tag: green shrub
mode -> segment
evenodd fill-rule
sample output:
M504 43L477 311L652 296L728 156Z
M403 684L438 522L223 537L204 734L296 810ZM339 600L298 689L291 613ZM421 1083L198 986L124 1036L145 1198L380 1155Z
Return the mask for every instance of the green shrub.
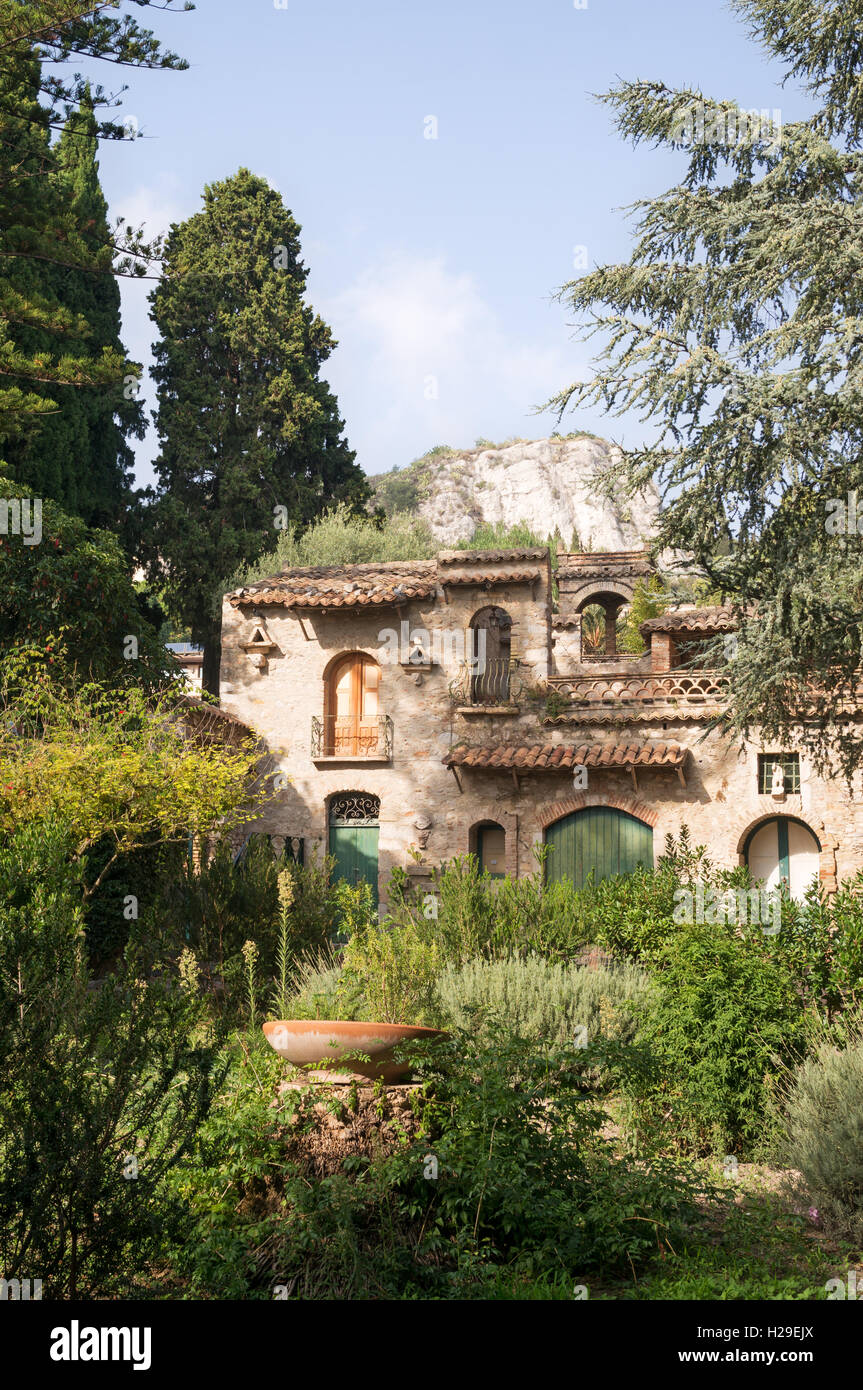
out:
M293 1137L309 1132L320 1096L291 1090L271 1105L274 1071L269 1063L233 1067L228 1087L202 1133L201 1147L178 1181L195 1223L194 1235L175 1250L174 1259L192 1297L271 1297L273 1283L285 1284L294 1299L388 1299L481 1297L498 1286L502 1276L568 1281L570 1289L589 1271L632 1272L678 1241L696 1214L697 1186L659 1160L650 1170L617 1164L600 1132L606 1117L580 1082L584 1068L602 1059L572 1047L543 1047L504 1034L492 1041L464 1034L423 1049L417 1064L424 1086L421 1132L383 1158L346 1160L341 1171L311 1182L298 1143L285 1163L285 1126Z
M436 1017L435 982L443 961L440 945L429 932L417 930L412 922L400 923L389 920L383 923L374 922L353 934L344 951L341 988L346 1000L365 999L362 1016L375 1021L433 1025Z
M283 1017L299 1019L326 1019L357 1020L367 1017L367 1003L361 989L345 978L343 967L332 951L326 950L313 957L296 962L292 982L294 992L288 997Z
M676 928L674 917L676 878L670 868L660 871L642 869L578 889L568 879L545 881L543 871L544 853L540 850L538 872L515 879L494 880L481 872L475 855L457 857L439 869L435 883L435 913L429 921L425 904L415 901L393 911L401 919L410 918L419 932L428 932L432 923L447 963L460 964L481 955L498 958L534 953L550 958L570 960L589 943L602 944L614 955L651 960Z
M531 953L526 958L510 957L500 960L475 959L459 967L447 967L437 979L437 992L444 1022L466 1030L481 1025L484 1019L505 1020L508 1029L519 1036L548 1043L562 1043L573 1038L579 1028L590 1041L601 1034L628 1041L635 1030L631 1014L623 1005L643 994L650 980L636 966L590 969L549 962Z
M782 920L779 942L784 957L800 982L805 1001L813 1006L828 1020L841 1011L863 1004L863 870L853 878L843 882L836 893L826 894L817 882L813 883L802 902L794 902L786 897L782 905Z
M0 1276L43 1278L47 1298L116 1296L145 1275L147 1262L158 1256L165 1231L181 1221L182 1213L168 1193L166 1179L193 1139L221 1081L216 1048L202 1033L198 993L155 969L149 943L132 938L116 971L97 985L86 966L80 893L68 838L60 829L31 824L0 844L0 1047L4 1059L0 1103Z
M863 1021L858 1015L842 1050L823 1039L814 1054L788 1075L782 1089L784 1130L781 1155L790 1168L799 1173L809 1202L817 1208L828 1232L863 1244Z
M640 1040L652 1055L652 1072L639 1083L638 1110L642 1129L664 1125L677 1145L696 1152L750 1154L764 1147L769 1137L765 1115L772 1080L803 1041L803 1012L792 972L773 952L773 937L741 939L720 926L680 925L657 959L656 983L636 1012Z

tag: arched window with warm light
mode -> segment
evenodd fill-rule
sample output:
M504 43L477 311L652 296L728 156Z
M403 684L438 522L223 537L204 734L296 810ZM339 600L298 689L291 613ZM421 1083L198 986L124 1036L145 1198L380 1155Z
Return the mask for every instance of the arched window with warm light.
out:
M324 735L324 757L358 758L374 756L379 750L380 736L379 690L381 671L376 661L365 653L353 652L339 657L330 665L325 680Z

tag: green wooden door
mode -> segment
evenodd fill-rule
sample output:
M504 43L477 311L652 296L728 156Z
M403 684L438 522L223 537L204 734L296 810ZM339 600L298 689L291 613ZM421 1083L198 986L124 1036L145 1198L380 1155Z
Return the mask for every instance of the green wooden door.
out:
M375 906L378 906L378 847L379 827L370 825L349 825L331 825L329 831L329 851L336 859L334 874L337 879L344 879L353 886L363 878L370 884Z
M613 875L631 872L640 864L653 867L653 833L650 827L627 813L609 807L593 807L574 813L555 823L546 831L546 843L550 848L546 871L548 880L559 880L567 876L578 887L583 886L592 871L596 882Z

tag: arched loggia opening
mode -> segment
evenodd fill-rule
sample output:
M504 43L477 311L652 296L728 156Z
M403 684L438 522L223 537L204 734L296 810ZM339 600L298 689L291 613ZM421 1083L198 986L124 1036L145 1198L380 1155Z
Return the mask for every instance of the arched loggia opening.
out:
M622 594L606 591L599 591L586 596L577 610L581 620L582 655L613 658L618 654L617 639L617 620L621 611L631 600Z

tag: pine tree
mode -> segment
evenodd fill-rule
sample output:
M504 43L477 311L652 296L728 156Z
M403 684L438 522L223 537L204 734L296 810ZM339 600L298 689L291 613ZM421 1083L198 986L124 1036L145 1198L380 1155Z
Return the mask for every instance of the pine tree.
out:
M318 373L335 345L330 330L304 300L307 272L301 258L299 227L276 190L243 168L236 175L204 189L203 210L171 229L165 248L162 280L150 297L160 338L154 349L161 453L155 464L159 487L149 494L150 571L172 613L205 647L204 686L212 692L218 689L219 628L211 600L214 579L227 576L273 546L276 524L304 525L334 503L360 504L368 494L367 484L343 436L336 400Z
M733 0L754 34L821 103L814 118L789 124L701 94L648 82L623 83L605 95L623 137L680 150L689 161L684 176L672 190L637 205L638 236L629 264L599 267L560 292L602 342L595 376L560 393L553 402L559 412L590 401L619 415L635 409L650 428L653 442L628 452L606 481L619 492L634 492L655 476L664 499L657 544L691 552L716 589L736 605L741 624L723 727L745 738L753 728L778 745L801 736L821 770L835 757L847 775L863 763L863 727L855 717L863 643L863 505L863 391L863 0Z
M7 443L5 450L7 472L41 496L50 497L90 524L124 534L132 497L131 484L132 451L125 440L128 433L144 436L143 408L121 381L100 386L34 385L33 393L54 408L29 435ZM54 171L42 182L48 197L67 209L97 268L104 249L111 241L106 205L98 178L96 123L89 88L77 111L71 115L50 155ZM120 337L120 291L114 276L100 269L86 270L41 261L27 264L28 273L55 302L87 323L88 336L67 338L67 350L98 365L106 349L122 360L126 359ZM51 353L52 333L31 328L21 333L30 348ZM131 373L131 364L125 364L125 380Z

